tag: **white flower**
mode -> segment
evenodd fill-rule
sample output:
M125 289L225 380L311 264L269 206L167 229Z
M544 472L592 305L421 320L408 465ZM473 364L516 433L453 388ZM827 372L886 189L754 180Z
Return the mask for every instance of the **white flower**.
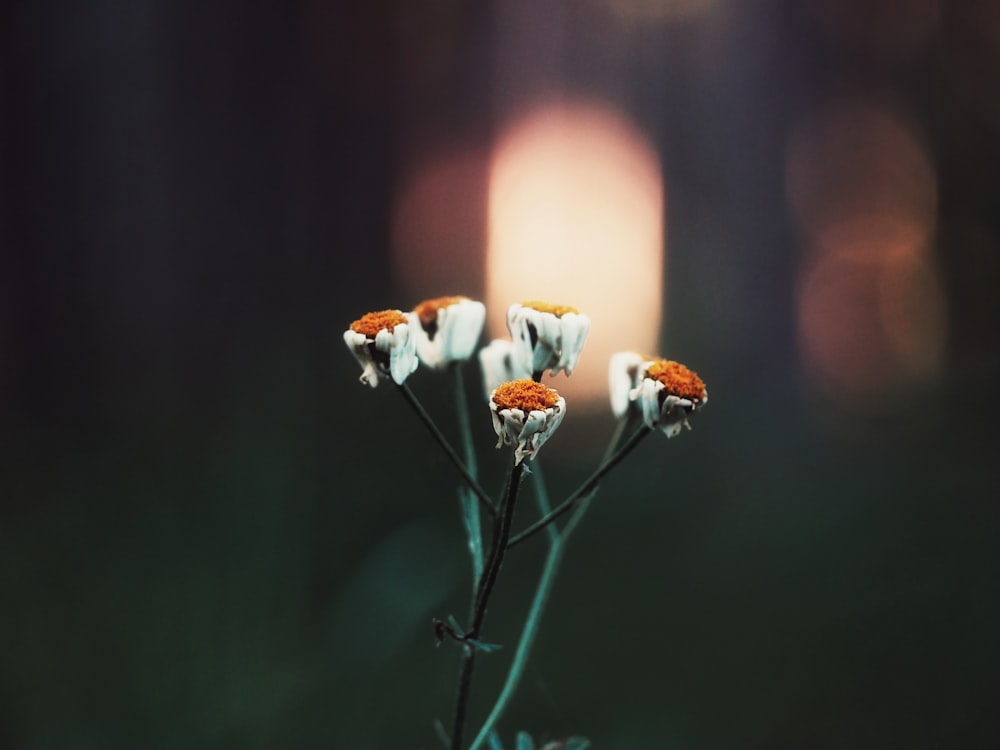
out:
M707 389L696 373L675 361L657 359L644 363L642 380L629 396L639 403L645 424L651 429L660 428L668 438L678 435L684 426L689 427L688 417L705 405L708 399Z
M485 395L488 400L494 390L506 382L531 377L532 373L528 368L524 366L516 356L513 343L503 339L495 339L480 350L478 354L482 375Z
M377 312L368 313L352 323L350 328L344 333L344 340L363 370L360 381L374 388L378 386L380 378L391 377L394 382L401 384L417 368L419 361L416 355L413 332L419 325L416 315L395 310L384 310Z
M425 365L434 369L441 369L453 362L463 362L469 358L477 345L485 322L486 309L482 303L462 296L450 296L423 301L413 309L420 323L415 329L417 354Z
M490 405L494 428L498 438L497 449L504 444L515 446L515 464L520 464L525 458L532 459L540 447L551 435L565 416L565 401L556 391L530 379L520 379L503 384L491 393Z
M571 374L576 365L590 326L590 319L572 307L535 301L515 304L508 309L507 322L514 344L517 356L534 375L548 369L553 376L563 369L567 375Z
M620 352L612 355L609 362L609 392L612 411L618 419L626 415L632 402L631 393L641 382L644 376L645 367L648 363L648 358L635 352Z

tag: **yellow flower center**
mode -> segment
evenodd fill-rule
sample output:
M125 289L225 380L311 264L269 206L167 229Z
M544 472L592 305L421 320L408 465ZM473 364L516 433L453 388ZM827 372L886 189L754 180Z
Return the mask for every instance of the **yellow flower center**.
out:
M492 396L492 400L498 410L507 409L519 409L525 412L534 411L543 411L556 405L559 397L557 391L530 379L521 379L507 382L498 387Z
M374 338L380 330L386 329L391 332L397 324L405 324L408 319L398 310L384 310L382 311L368 313L352 323L350 327L355 332L360 333L370 338Z
M426 327L436 321L439 310L467 299L467 297L461 296L445 296L423 301L414 308L413 312L417 314L423 326Z
M580 314L577 308L567 305L563 305L553 304L542 301L533 300L523 302L522 306L536 310L540 312L545 312L553 314L557 317L561 317L567 313Z
M695 401L705 398L707 391L704 383L696 373L678 362L662 359L658 359L649 366L645 376L663 383L669 394Z

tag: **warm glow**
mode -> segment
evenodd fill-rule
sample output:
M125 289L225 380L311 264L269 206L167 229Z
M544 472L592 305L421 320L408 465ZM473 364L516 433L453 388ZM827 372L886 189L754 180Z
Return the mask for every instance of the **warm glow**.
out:
M844 256L820 254L803 275L798 289L799 339L808 373L821 390L844 406L873 411L909 395L912 389L937 377L943 364L946 327L944 294L935 270L920 255L874 252L866 260L861 252Z
M400 189L393 216L392 239L396 278L400 288L414 300L431 294L460 293L475 297L481 294L485 227L487 160L485 154L462 149L451 152L431 155L413 170Z
M834 250L847 246L869 250L887 246L897 252L902 243L912 248L924 247L936 224L937 212L937 191L936 178L926 147L905 120L886 106L858 101L844 101L823 109L802 123L791 139L786 162L786 181L789 201L803 233L821 247ZM868 236L873 231L881 241L860 245L854 241L855 236Z
M607 364L611 354L626 349L656 351L660 324L663 271L663 189L657 153L635 126L609 107L576 104L547 106L516 123L502 137L493 157L489 179L487 274L487 304L491 337L509 337L504 316L509 305L531 299L552 300L572 305L591 318L592 326L578 367L567 381L559 377L559 390L576 409L586 402L607 404Z
M841 101L807 118L793 135L787 154L786 175L789 201L802 235L805 259L798 289L798 330L805 371L817 386L844 405L870 409L898 400L938 375L942 367L946 334L944 297L939 278L928 257L937 221L937 181L927 147L907 118L879 102Z

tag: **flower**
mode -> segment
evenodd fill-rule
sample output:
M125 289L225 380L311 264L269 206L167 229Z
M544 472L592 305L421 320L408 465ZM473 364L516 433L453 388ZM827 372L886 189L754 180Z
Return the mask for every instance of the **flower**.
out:
M415 329L417 355L425 365L434 369L440 369L453 362L463 362L470 357L478 342L484 325L486 311L483 303L461 296L447 296L423 301L413 309L420 323Z
M562 370L569 376L575 367L590 327L590 319L571 306L555 305L538 301L529 301L521 304L514 304L508 309L507 324L513 339L517 356L532 373L541 373L548 368L553 376Z
M417 368L419 361L416 355L413 331L420 326L416 315L394 309L368 313L354 321L344 335L345 342L363 369L360 381L376 388L381 378L389 376L398 384L402 384L409 375Z
M480 350L478 354L482 375L485 395L488 400L494 389L498 388L503 383L514 380L531 377L532 373L515 355L514 344L508 340L496 339Z
M612 411L618 419L625 416L633 402L631 394L634 389L639 386L644 376L645 366L649 361L648 357L635 352L619 352L612 355L609 362L609 392Z
M679 434L682 426L690 427L687 418L707 403L708 393L704 383L695 372L678 362L662 359L656 359L645 363L642 381L631 391L630 398L639 403L645 424L651 429L660 428L668 438Z
M506 382L493 391L490 398L490 407L495 431L498 436L497 448L504 444L515 446L515 464L520 464L525 458L532 459L540 447L551 435L565 416L565 401L555 390L528 378Z

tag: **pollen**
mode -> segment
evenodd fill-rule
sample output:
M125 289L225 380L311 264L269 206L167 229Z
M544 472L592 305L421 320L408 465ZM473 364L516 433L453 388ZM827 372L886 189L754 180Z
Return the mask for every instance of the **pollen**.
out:
M647 368L646 377L662 382L669 394L695 401L699 401L705 398L707 394L705 384L696 373L685 366L675 361L659 359L655 361Z
M559 397L558 392L531 379L520 379L507 382L498 387L492 396L492 400L498 410L509 409L518 409L525 412L536 411L542 411L556 406Z
M391 332L397 325L406 323L408 319L398 310L385 310L381 311L368 313L351 323L350 329L369 338L374 338L378 332L384 329Z
M530 308L543 313L550 313L557 317L561 317L567 313L580 314L577 308L567 305L554 304L542 301L532 300L534 301L526 301L522 303L522 307Z
M469 298L459 295L454 296L444 296L426 300L420 303L415 307L413 312L417 314L420 320L422 325L426 327L436 321L439 310L462 301Z

